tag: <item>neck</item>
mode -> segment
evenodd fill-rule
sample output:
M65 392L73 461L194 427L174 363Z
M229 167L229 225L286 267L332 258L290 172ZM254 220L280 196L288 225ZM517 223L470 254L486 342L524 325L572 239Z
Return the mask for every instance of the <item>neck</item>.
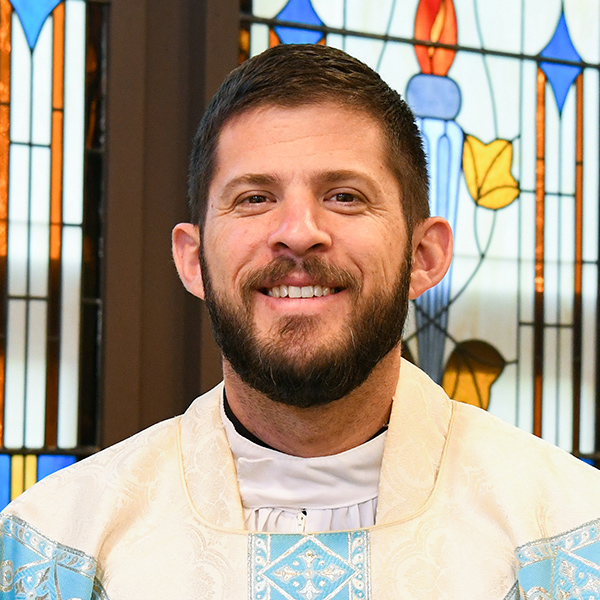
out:
M400 365L400 348L392 351L378 364L365 382L345 397L323 406L301 408L285 405L274 401L244 383L225 359L223 367L224 378L228 401L231 409L240 422L254 435L271 447L288 454L303 457L312 457L336 454L360 445L371 438L388 422L394 393L397 385Z

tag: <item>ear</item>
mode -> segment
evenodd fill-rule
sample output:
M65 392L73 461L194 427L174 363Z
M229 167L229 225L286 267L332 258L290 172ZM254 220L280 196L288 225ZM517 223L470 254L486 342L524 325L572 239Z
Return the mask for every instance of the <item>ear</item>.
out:
M449 268L452 256L452 231L448 222L440 217L431 217L420 223L415 227L412 240L412 256L413 260L409 296L411 300L416 298L441 281Z
M172 237L172 253L179 276L186 289L195 296L204 299L204 289L201 269L199 257L200 245L200 235L198 226L188 223L180 223L173 228Z

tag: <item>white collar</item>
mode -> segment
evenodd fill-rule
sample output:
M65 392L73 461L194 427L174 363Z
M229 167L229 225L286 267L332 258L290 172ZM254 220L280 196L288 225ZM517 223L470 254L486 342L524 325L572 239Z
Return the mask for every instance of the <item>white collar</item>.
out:
M271 507L297 509L344 507L376 498L378 493L379 478L386 432L381 434L359 446L338 454L323 457L305 458L290 455L255 444L238 433L232 423L226 416L221 402L221 417L234 459L242 502L245 508Z

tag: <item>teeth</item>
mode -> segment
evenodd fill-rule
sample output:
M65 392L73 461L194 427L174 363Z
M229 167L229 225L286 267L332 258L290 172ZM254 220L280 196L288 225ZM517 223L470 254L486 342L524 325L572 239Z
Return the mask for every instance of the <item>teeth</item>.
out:
M269 289L267 293L270 296L277 298L285 298L287 297L295 299L302 298L309 298L326 296L334 292L328 287L319 285L311 286L291 286L281 285Z

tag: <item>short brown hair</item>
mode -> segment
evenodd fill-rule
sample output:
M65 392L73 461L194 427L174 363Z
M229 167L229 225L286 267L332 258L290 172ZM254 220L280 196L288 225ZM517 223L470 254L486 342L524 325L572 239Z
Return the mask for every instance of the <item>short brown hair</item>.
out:
M380 123L387 140L388 165L398 180L402 194L402 206L410 233L416 224L429 216L427 165L420 134L413 115L405 101L368 66L338 49L320 45L282 45L269 49L245 62L229 74L207 107L195 137L190 161L189 180L189 201L192 222L203 228L206 215L208 191L215 170L218 139L223 128L230 119L249 109L265 105L292 107L327 101L365 112Z

